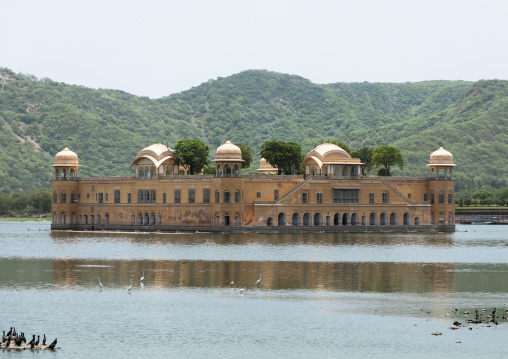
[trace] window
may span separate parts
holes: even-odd
[[[89,199],[90,195],[89,197],[89,193],[87,193],[86,198]]]
[[[274,200],[278,200],[279,196],[279,190],[274,190]]]
[[[163,193],[163,203],[166,203],[166,193]]]
[[[308,194],[307,192],[303,192],[302,195],[302,203],[307,203],[308,201]]]
[[[150,190],[150,203],[156,203],[156,191],[154,190]]]
[[[408,198],[411,199],[412,198],[412,194],[410,193],[408,193]]]
[[[103,193],[99,193],[98,196],[98,201],[99,203],[103,203],[104,202],[103,197]]]
[[[77,198],[80,199],[80,194],[79,192]]]
[[[205,188],[204,190],[203,188],[203,203],[210,203],[210,190],[209,188]]]
[[[217,191],[215,193],[215,203],[220,203],[220,193],[221,192]]]
[[[350,204],[359,203],[359,190],[357,189],[334,189],[333,195],[333,199],[335,204]]]
[[[94,192],[95,191],[95,187],[93,186],[91,186],[91,192]]]
[[[94,213],[94,207],[91,207],[90,212],[93,213]]]
[[[235,191],[235,203],[240,203],[240,191]]]
[[[448,196],[448,204],[453,204],[453,197],[452,193],[449,193]]]
[[[428,201],[428,194],[424,194],[424,198],[423,199],[424,201]]]
[[[76,201],[76,195],[75,193],[71,193],[71,203],[75,203]]]
[[[138,203],[144,203],[144,191],[142,190],[138,190]]]
[[[178,188],[174,190],[174,203],[181,203],[181,190]]]
[[[369,204],[371,204],[375,203],[375,197],[374,193],[369,193]]]
[[[61,194],[61,203],[66,203],[66,194],[67,193],[63,192]]]
[[[444,204],[444,195],[443,193],[439,193],[438,196],[438,203],[440,204]]]
[[[195,189],[193,188],[189,188],[188,191],[188,203],[195,203]]]
[[[434,204],[434,194],[432,193],[430,197],[430,203],[433,204]]]
[[[144,190],[144,203],[150,203],[150,194],[149,190]]]
[[[120,190],[114,190],[114,203],[120,203]]]
[[[316,195],[317,200],[317,204],[322,204],[323,198],[323,194],[321,193],[317,193],[317,197]]]
[[[127,196],[127,203],[131,203],[131,193],[128,193]]]
[[[105,193],[105,200],[107,203],[108,199],[108,193]]]
[[[57,193],[55,192],[53,196],[53,203],[57,203],[58,199]]]
[[[256,194],[257,198],[261,198],[261,192],[257,192]]]
[[[230,203],[230,192],[228,191],[224,191],[224,197],[223,202],[226,203]]]
[[[387,192],[383,192],[382,197],[382,202],[383,204],[387,204],[388,202],[388,194]]]

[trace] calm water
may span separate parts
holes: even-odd
[[[250,235],[83,233],[50,233],[49,224],[0,222],[0,331],[14,326],[28,336],[45,333],[51,342],[56,336],[62,350],[54,352],[29,352],[0,351],[2,357],[55,357],[64,358],[115,357],[231,358],[241,356],[260,358],[415,357],[474,356],[507,357],[508,351],[505,341],[508,336],[508,322],[504,321],[489,328],[478,325],[453,331],[448,329],[454,320],[465,321],[466,315],[451,313],[455,307],[461,312],[484,308],[490,313],[495,306],[501,314],[508,305],[508,226],[457,226],[458,232],[451,234],[296,234]],[[126,292],[132,278],[134,283],[131,295]],[[260,289],[254,284],[262,273]],[[244,294],[237,293],[239,287],[247,287]],[[100,290],[97,277],[101,278],[104,288]],[[441,331],[443,336],[431,336],[434,331]],[[139,280],[144,273],[144,286]]]

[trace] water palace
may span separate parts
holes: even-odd
[[[453,155],[442,147],[430,155],[430,177],[362,177],[361,160],[353,157],[337,145],[326,143],[319,145],[307,154],[302,164],[305,168],[305,176],[273,175],[274,169],[262,158],[258,174],[241,174],[241,149],[228,141],[216,149],[215,175],[181,175],[172,150],[162,143],[152,144],[139,152],[131,165],[136,171],[136,176],[84,178],[78,177],[79,164],[77,154],[66,148],[54,157],[55,178],[52,182],[52,230],[104,230],[181,232],[185,231],[222,232],[316,232],[455,231],[453,164]]]

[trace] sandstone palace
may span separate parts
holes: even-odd
[[[241,174],[241,149],[228,141],[217,149],[213,162],[216,167],[216,175],[181,175],[171,149],[162,144],[154,144],[140,151],[130,166],[136,169],[136,175],[131,177],[80,178],[78,156],[67,148],[57,154],[54,163],[55,179],[52,183],[53,202],[52,209],[52,230],[99,230],[180,232],[184,231],[223,232],[281,232],[440,231],[455,231],[453,164],[453,155],[442,147],[430,155],[430,177],[365,177],[361,175],[361,160],[352,157],[339,146],[329,143],[321,144],[308,153],[302,164],[305,168],[305,176],[272,175],[270,166],[263,159],[256,175]]]

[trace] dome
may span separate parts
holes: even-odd
[[[151,161],[158,168],[164,161],[169,160],[174,158],[172,150],[167,146],[160,143],[156,143],[149,146],[141,150],[137,155],[135,159],[131,165],[131,167],[136,164],[143,159],[147,159]]]
[[[226,143],[218,147],[216,151],[216,156],[215,160],[226,160],[243,161],[242,158],[242,154],[241,149],[237,146],[233,144],[228,140]]]
[[[444,164],[453,165],[453,155],[448,151],[444,149],[442,145],[441,145],[439,149],[433,152],[430,156],[430,163],[431,165],[438,164]]]
[[[257,170],[258,172],[267,173],[278,173],[278,169],[270,165],[270,163],[263,158],[261,158],[259,167]]]
[[[78,157],[76,153],[68,149],[68,147],[65,147],[65,149],[57,153],[55,157],[55,161],[53,166],[78,166]]]
[[[351,156],[345,150],[338,146],[334,144],[330,143],[325,143],[316,147],[313,151],[317,152],[322,159],[332,156],[337,155],[347,158],[351,158]]]

